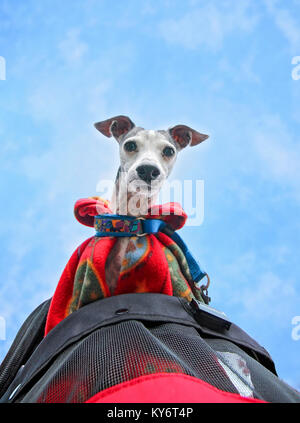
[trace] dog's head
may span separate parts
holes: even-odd
[[[113,137],[119,142],[120,158],[120,167],[119,172],[122,176],[122,181],[126,186],[127,191],[133,193],[138,191],[149,198],[157,195],[163,184],[169,175],[174,165],[179,151],[188,146],[193,146],[197,145],[209,137],[204,135],[185,125],[178,125],[167,130],[145,130],[144,128],[138,127],[126,116],[117,116],[101,122],[96,123],[94,127],[107,137]]]

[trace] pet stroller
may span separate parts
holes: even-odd
[[[32,312],[19,331],[0,368],[0,394],[2,403],[183,403],[231,402],[238,403],[273,402],[300,402],[300,394],[278,378],[273,361],[267,351],[241,329],[210,308],[206,309],[196,302],[189,303],[185,299],[162,294],[144,293],[134,293],[115,296],[93,302],[77,310],[62,321],[44,337],[45,326],[50,300],[43,303]]]
[[[264,402],[300,402],[300,394],[277,377],[274,362],[267,351],[223,314],[208,305],[209,299],[204,290],[197,290],[193,282],[201,280],[204,275],[186,246],[175,231],[183,226],[187,217],[178,205],[172,203],[165,215],[161,206],[146,220],[134,222],[120,221],[120,216],[112,216],[107,203],[94,198],[79,200],[75,205],[75,217],[86,226],[94,226],[101,236],[111,234],[111,230],[127,226],[133,231],[151,234],[143,237],[133,237],[122,270],[122,275],[113,296],[107,294],[109,290],[105,283],[105,261],[114,243],[114,239],[93,237],[87,240],[76,249],[66,266],[53,297],[39,305],[24,322],[0,367],[0,403],[159,403],[190,403],[223,402],[247,403]],[[99,219],[99,207],[104,216]]]

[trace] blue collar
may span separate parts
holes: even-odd
[[[115,215],[106,214],[95,216],[94,221],[94,225],[96,232],[96,237],[110,237],[108,236],[122,237],[143,236],[149,234],[154,234],[162,230],[166,225],[165,221],[158,219],[148,219],[141,217],[136,217],[124,215]]]

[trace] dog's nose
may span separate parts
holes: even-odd
[[[148,183],[155,179],[159,176],[160,172],[158,168],[154,166],[150,165],[141,165],[136,169],[137,171],[138,176],[143,180]]]

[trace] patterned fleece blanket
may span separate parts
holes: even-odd
[[[76,310],[90,302],[114,295],[129,293],[139,293],[150,292],[183,297],[190,301],[194,298],[203,302],[199,288],[195,285],[185,256],[179,246],[165,233],[160,232],[156,234],[150,234],[140,237],[101,237],[93,236],[84,241],[74,252],[70,258],[61,276],[56,289],[52,298],[46,324],[45,335],[63,319]],[[101,214],[112,214],[108,202],[98,197],[77,200],[74,209],[75,218],[81,223],[87,226],[94,227],[94,216]],[[147,218],[164,220],[172,230],[178,230],[184,226],[187,216],[178,203],[170,203],[159,206],[153,206],[148,212]]]

